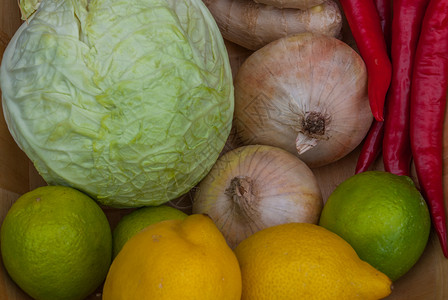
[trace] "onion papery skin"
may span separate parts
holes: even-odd
[[[203,213],[209,215],[223,234],[231,248],[235,248],[243,239],[260,230],[268,227],[290,222],[317,223],[323,207],[323,201],[316,177],[308,166],[294,155],[280,148],[263,145],[249,145],[234,149],[220,157],[210,172],[198,186],[193,203],[192,213]]]
[[[235,104],[234,123],[238,145],[261,144],[282,148],[296,155],[312,168],[326,165],[336,161],[350,153],[360,144],[367,133],[373,119],[369,104],[367,92],[367,74],[365,64],[357,52],[347,44],[335,38],[311,33],[291,35],[273,42],[260,49],[247,58],[240,68],[235,79]]]

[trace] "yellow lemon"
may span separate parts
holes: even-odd
[[[288,223],[264,229],[250,236],[241,242],[235,250],[241,268],[243,287],[241,300],[255,300],[273,299],[286,300],[290,299],[325,300],[381,299],[391,294],[391,281],[388,277],[360,259],[352,247],[344,240],[337,235],[318,225],[303,223]]]
[[[169,220],[158,222],[147,227],[128,240],[113,262],[106,279],[103,290],[103,300],[127,300],[134,299],[143,300],[147,299],[156,300],[164,299],[201,300],[239,300],[241,296],[241,275],[237,259],[234,253],[227,244],[223,236],[211,219],[207,216],[199,214],[194,214],[182,220]]]

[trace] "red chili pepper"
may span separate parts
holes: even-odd
[[[363,147],[361,148],[361,152],[358,158],[357,164],[355,168],[355,174],[367,171],[370,166],[379,156],[382,150],[384,131],[384,122],[374,119],[368,134],[364,140]],[[380,18],[380,22],[386,44],[389,50],[391,38],[391,30],[392,16],[391,12],[392,8],[390,0],[373,0]]]
[[[390,84],[392,68],[382,30],[379,15],[373,0],[339,0],[342,7],[361,56],[365,62],[368,74],[368,92],[371,110],[376,120],[383,121],[383,112],[386,94]]]
[[[355,170],[355,174],[367,171],[370,166],[377,159],[381,152],[382,144],[384,133],[383,127],[384,122],[380,122],[375,120],[373,120],[372,124],[362,146],[360,155],[359,155],[357,163]]]
[[[424,14],[429,1],[427,0],[393,0],[393,7],[394,15],[392,23],[391,57],[393,70],[391,84],[387,98],[386,104],[388,113],[385,117],[385,131],[383,145],[383,158],[385,170],[396,175],[409,175],[412,157],[410,146],[409,127],[410,117],[409,113],[410,107],[410,85],[412,78],[413,63],[421,26]]]
[[[446,98],[448,83],[448,0],[430,0],[425,13],[417,46],[411,83],[410,132],[411,147],[417,174],[422,193],[428,203],[432,217],[432,221],[441,244],[444,255],[448,258],[446,220],[444,202],[442,171],[443,126],[446,103]]]
[[[380,18],[380,22],[384,37],[386,44],[386,45],[389,49],[391,43],[391,39],[392,31],[391,33],[392,23],[392,5],[391,0],[374,0],[375,5],[377,9]]]

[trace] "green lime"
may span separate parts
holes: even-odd
[[[113,257],[116,257],[124,245],[130,238],[143,229],[150,225],[161,221],[175,219],[184,219],[188,215],[180,210],[166,205],[162,205],[158,206],[151,206],[139,208],[124,216],[119,222],[113,232]]]
[[[394,281],[403,275],[417,262],[424,250],[428,241],[431,226],[429,212],[426,202],[409,177],[405,176],[398,176],[387,172],[377,171],[369,171],[352,176],[340,184],[329,197],[323,209],[319,224],[344,238],[356,251],[360,258],[387,275]]]
[[[56,186],[46,186],[38,188],[23,195],[12,205],[3,222],[0,234],[1,249],[4,266],[14,282],[34,299],[41,300],[71,300],[84,299],[102,284],[107,274],[111,261],[112,245],[112,237],[110,225],[103,211],[94,200],[77,190],[68,187]]]

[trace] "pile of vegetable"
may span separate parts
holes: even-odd
[[[355,172],[359,173],[368,169],[382,151],[385,170],[398,175],[411,175],[411,164],[413,160],[421,191],[429,205],[433,223],[441,244],[444,255],[448,258],[446,221],[443,188],[443,130],[448,80],[448,22],[448,1],[441,0],[421,1],[398,0],[391,3],[379,1],[375,2],[366,1],[340,0],[361,55],[367,65],[372,96],[368,93],[375,119],[364,143]],[[381,95],[372,93],[382,91]]]
[[[220,157],[210,172],[196,188],[192,208],[192,213],[205,213],[210,216],[226,238],[229,245],[233,248],[250,235],[265,228],[289,222],[303,222],[317,224],[323,205],[322,195],[312,169],[330,164],[344,157],[358,147],[368,131],[373,118],[369,105],[367,68],[361,57],[355,50],[342,40],[342,12],[335,1],[265,1],[256,3],[251,0],[223,1],[204,1],[214,17],[225,39],[235,46],[252,51],[240,65],[236,64],[234,73],[235,105],[231,143],[233,150]]]
[[[433,223],[441,243],[444,255],[448,257],[446,221],[443,190],[442,169],[443,124],[444,120],[448,79],[448,30],[447,23],[448,1],[438,0],[426,1],[384,0],[366,1],[340,0],[339,2],[367,72],[367,94],[373,121],[368,118],[349,127],[359,128],[362,133],[367,122],[371,128],[366,133],[356,167],[355,173],[367,171],[382,152],[385,170],[394,174],[411,176],[411,165],[415,165],[418,183],[422,193],[429,205]],[[244,14],[249,9],[243,9],[240,20],[225,18],[232,9],[217,11],[213,9],[218,2],[224,5],[225,1],[206,1],[216,19],[225,38],[255,51],[242,65],[235,79],[235,124],[237,144],[266,144],[284,149],[294,153],[311,167],[319,167],[335,161],[348,154],[349,150],[341,153],[337,147],[321,146],[328,141],[338,141],[337,135],[329,134],[330,122],[339,117],[354,116],[348,108],[341,109],[332,101],[321,101],[322,92],[312,93],[315,84],[323,90],[335,76],[315,62],[320,60],[331,69],[331,64],[325,58],[325,47],[317,46],[316,37],[323,33],[309,32],[308,42],[293,40],[296,33],[287,33],[259,46],[247,45],[253,37],[262,42],[256,25],[261,14]],[[288,7],[287,1],[258,1],[247,6],[258,8],[268,4],[273,12],[278,9],[285,12],[295,9],[310,10],[308,7]],[[324,104],[325,108],[316,114],[312,101]],[[347,132],[355,148],[359,143],[359,138]],[[238,26],[243,22],[247,22],[248,31],[241,33]],[[339,89],[353,92],[353,87],[341,85]],[[358,74],[349,74],[352,80],[361,80]],[[281,26],[269,26],[269,34]],[[326,35],[328,39],[340,37],[339,33],[335,35]],[[327,149],[334,157],[324,157]],[[343,71],[335,70],[335,74],[342,76]],[[295,144],[290,140],[296,135]],[[242,5],[243,1],[236,1],[237,5]],[[332,59],[335,64],[342,60]],[[346,147],[346,142],[337,142]],[[246,38],[240,42],[241,34]],[[339,126],[335,132],[341,133]]]
[[[385,171],[409,177],[414,162],[419,186],[426,200],[445,256],[448,252],[442,176],[443,127],[448,79],[448,0],[389,1],[385,0],[203,0],[21,0],[20,5],[25,21],[6,48],[0,71],[3,110],[10,133],[48,184],[73,187],[94,198],[99,204],[118,208],[157,206],[192,192],[192,213],[209,215],[232,249],[259,230],[292,222],[318,224],[325,201],[314,171],[342,159],[361,146],[355,173],[367,172],[382,152]],[[355,48],[344,40],[343,24],[346,19],[355,43]],[[230,47],[244,52],[244,61],[231,62]]]

